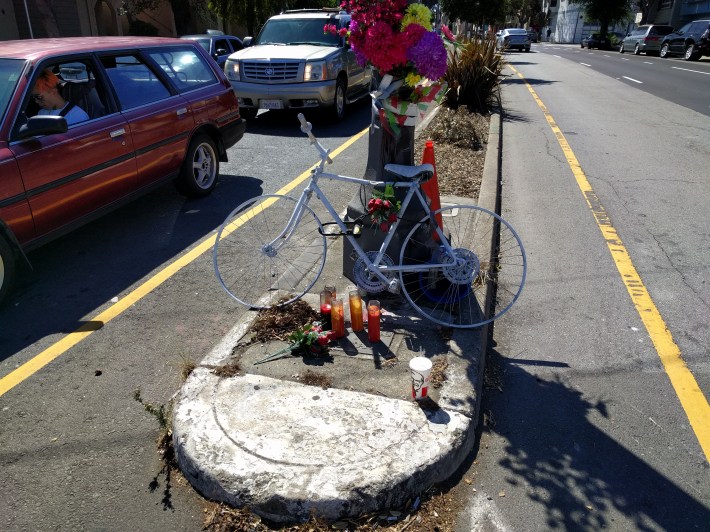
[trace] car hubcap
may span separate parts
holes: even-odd
[[[207,188],[210,186],[214,176],[214,155],[210,149],[205,145],[201,145],[196,151],[193,166],[195,181],[201,188]]]
[[[338,115],[340,115],[343,113],[344,103],[344,94],[341,86],[338,86],[338,89],[336,95],[336,103]]]
[[[692,45],[687,47],[685,56],[687,60],[688,59],[692,56],[693,51],[693,47]]]

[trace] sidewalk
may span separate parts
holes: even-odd
[[[257,314],[250,311],[194,370],[179,393],[173,411],[173,440],[177,458],[184,475],[203,496],[239,507],[246,505],[262,517],[279,523],[306,520],[312,512],[329,520],[402,506],[432,485],[445,480],[459,467],[474,445],[483,373],[487,328],[453,331],[449,336],[436,325],[420,317],[402,297],[382,293],[382,342],[373,347],[365,333],[354,333],[348,328],[348,335],[330,349],[331,359],[286,358],[254,366],[253,362],[288,345],[282,342],[237,347]],[[318,309],[318,294],[326,284],[335,286],[347,306],[347,292],[355,285],[342,274],[342,237],[329,239],[326,267],[314,288],[302,299]],[[479,204],[494,211],[497,194],[499,116],[493,115]],[[432,358],[437,374],[444,377],[441,388],[431,388],[428,401],[412,401],[409,360],[417,355]],[[217,376],[214,370],[237,362],[241,370],[234,376]],[[327,388],[301,383],[311,375],[330,382]],[[468,198],[441,197],[442,203],[477,203]]]

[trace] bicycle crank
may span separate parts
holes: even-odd
[[[383,272],[388,279],[388,283],[381,281],[380,278],[370,271],[362,258],[358,258],[353,267],[353,278],[358,287],[363,289],[370,293],[379,293],[392,286],[392,281],[396,279],[394,272]],[[389,267],[394,266],[393,259],[384,253],[380,264]],[[370,261],[374,261],[378,254],[378,251],[369,251],[365,253]]]

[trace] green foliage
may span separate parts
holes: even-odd
[[[486,112],[494,101],[504,63],[502,56],[496,49],[494,36],[483,39],[477,38],[457,44],[449,49],[448,69],[444,79],[447,83],[449,88],[444,103],[448,107],[454,109],[464,105],[471,111]]]
[[[493,24],[498,23],[502,23],[505,19],[507,1],[493,0],[440,0],[442,10],[452,21],[457,19],[481,25],[485,23]]]
[[[630,4],[624,0],[569,0],[573,3],[578,4],[584,7],[585,16],[589,19],[599,21],[601,34],[607,34],[609,26],[629,18],[631,13],[630,8]]]

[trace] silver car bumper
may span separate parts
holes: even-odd
[[[329,80],[321,82],[313,82],[269,85],[265,84],[249,83],[238,81],[230,81],[232,87],[239,100],[240,107],[249,108],[280,109],[293,109],[311,107],[325,107],[333,105],[335,96],[336,80]]]

